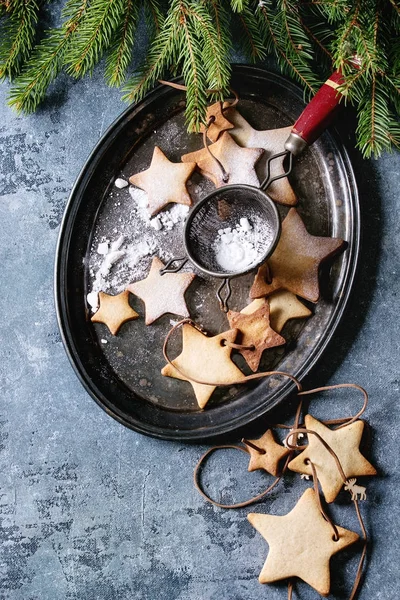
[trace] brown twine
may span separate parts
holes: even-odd
[[[355,579],[349,599],[354,600],[361,581],[363,568],[365,561],[367,550],[368,538],[367,533],[360,511],[357,498],[352,499],[361,529],[364,542],[363,547],[357,569]],[[286,443],[289,448],[301,450],[306,446],[295,446],[290,444],[289,439],[292,435],[300,432],[315,435],[328,451],[334,459],[339,472],[344,484],[349,482],[348,481],[338,457],[334,451],[318,433],[312,430],[299,428],[297,431],[293,429],[286,438]],[[314,464],[308,458],[307,463],[311,467],[315,492],[321,513],[335,531],[334,538],[334,542],[340,538],[336,526],[323,509],[318,489],[318,482],[316,470]],[[359,388],[366,394],[365,390],[354,384],[342,384],[341,387],[352,386]],[[367,400],[365,400],[363,407],[364,411]],[[291,591],[289,596],[291,599]],[[330,386],[333,387],[340,387],[338,386]]]
[[[230,101],[228,100],[226,101],[227,105],[221,108],[222,112],[224,112],[230,108],[232,108],[237,105],[239,101],[239,97],[237,92],[231,88],[229,88],[230,92],[234,95],[234,99]],[[158,81],[161,85],[165,85],[178,90],[186,92],[188,88],[184,85],[160,79]],[[219,89],[207,89],[206,92],[208,94],[220,93],[222,91]]]
[[[331,455],[334,459],[337,467],[344,483],[347,483],[348,481],[337,455],[334,451],[324,439],[316,432],[312,430],[305,428],[300,428],[298,429],[292,429],[286,437],[285,440],[287,447],[293,450],[304,450],[308,445],[304,445],[300,446],[291,444],[289,440],[293,434],[303,433],[310,434],[316,436],[321,443]]]
[[[353,600],[355,598],[361,582],[363,568],[365,561],[367,550],[368,539],[366,530],[360,511],[357,498],[351,501],[353,501],[356,512],[361,529],[364,542],[357,569],[353,586],[348,600]],[[314,465],[311,460],[307,460],[307,464],[309,464],[312,470],[313,484],[316,498],[322,515],[332,528],[334,532],[333,540],[338,541],[340,537],[337,527],[327,514],[323,508],[318,488],[318,480],[316,470]],[[289,579],[288,586],[288,600],[292,600],[293,586],[293,581]],[[331,454],[336,456],[332,448],[328,447]],[[341,467],[341,475],[343,471]]]
[[[210,150],[208,142],[207,133],[210,126],[215,121],[215,117],[211,116],[203,131],[203,145],[207,152],[218,166],[222,174],[222,179],[224,183],[228,183],[229,179],[229,174],[226,170],[221,162]],[[227,110],[236,106],[239,101],[239,97],[236,91],[230,88],[230,90],[234,96],[234,99],[230,101],[226,101],[226,105],[225,107],[221,101],[219,103],[221,112],[223,113]],[[187,91],[187,87],[183,85],[159,79],[159,83],[183,91]],[[207,89],[206,92],[210,94],[219,92],[222,90],[214,89]]]
[[[229,509],[237,509],[249,506],[261,500],[276,486],[281,479],[285,471],[290,460],[290,455],[287,459],[280,475],[263,491],[257,495],[245,501],[233,504],[223,504],[213,499],[206,493],[202,487],[200,479],[200,472],[205,460],[213,453],[221,449],[236,449],[248,454],[248,452],[244,447],[237,445],[224,445],[222,446],[215,446],[206,451],[199,460],[194,470],[194,484],[196,489],[205,500],[214,505],[220,508]]]
[[[341,388],[351,388],[359,390],[363,394],[364,400],[362,407],[354,416],[346,418],[338,419],[334,419],[327,421],[323,421],[324,424],[335,425],[339,425],[334,429],[339,429],[348,425],[349,425],[358,420],[365,411],[368,403],[368,394],[365,389],[357,384],[351,383],[344,383],[342,384],[338,384],[315,388],[311,390],[304,390],[299,392],[298,396],[303,396],[325,391],[329,390],[333,390]]]
[[[205,460],[213,453],[221,449],[236,449],[248,454],[248,450],[242,446],[236,445],[224,445],[222,446],[215,446],[211,448],[202,455],[196,465],[194,471],[194,483],[195,487],[202,497],[210,503],[221,508],[232,509],[242,508],[256,503],[265,497],[278,483],[283,476],[293,455],[293,450],[288,456],[280,474],[274,481],[274,482],[263,491],[257,495],[243,502],[233,504],[229,505],[220,503],[214,500],[206,493],[202,487],[200,479],[200,473],[201,469],[204,465]],[[302,409],[302,401],[300,401],[296,410],[294,424],[297,429]],[[244,444],[264,453],[266,452],[247,440],[241,440]]]
[[[334,389],[345,388],[360,390],[364,397],[364,401],[361,409],[353,416],[335,419],[325,420],[320,421],[325,425],[338,425],[334,429],[336,430],[351,424],[360,418],[367,408],[368,400],[368,394],[366,390],[357,384],[351,383],[345,383],[339,384],[315,388],[310,390],[303,390],[298,392],[298,396],[303,396]],[[292,429],[292,425],[280,424],[275,424],[273,428],[284,429]],[[300,427],[304,427],[303,422]]]
[[[200,380],[188,375],[174,364],[170,359],[168,355],[168,343],[173,333],[185,324],[189,324],[197,329],[197,330],[206,335],[205,331],[189,318],[186,318],[175,324],[168,333],[164,341],[163,348],[163,354],[166,361],[185,379],[192,382],[204,385],[214,386],[237,385],[250,381],[264,378],[276,375],[286,377],[294,382],[299,392],[302,390],[301,383],[292,375],[283,371],[270,371],[257,373],[246,376],[242,379],[238,380],[230,381],[229,384],[219,382],[215,382]],[[249,347],[234,344],[234,348],[248,349]],[[226,345],[230,346],[232,343],[225,340]]]
[[[262,455],[266,454],[266,451],[263,449],[259,447],[250,441],[245,439],[246,438],[242,438],[241,442],[246,446],[251,448],[258,452],[258,453]]]
[[[314,490],[319,509],[324,519],[328,522],[332,529],[334,534],[332,539],[334,541],[338,541],[340,536],[339,537],[339,532],[337,527],[330,518],[327,514],[323,507],[320,494],[319,494],[317,473],[314,465],[311,460],[307,459],[307,464],[309,464],[311,468],[312,472]]]
[[[349,600],[353,600],[355,597],[359,588],[361,582],[362,574],[366,556],[368,543],[368,539],[366,530],[360,511],[357,498],[356,497],[353,501],[359,522],[362,531],[364,543],[357,570],[355,579]]]
[[[257,502],[264,498],[277,484],[283,476],[292,457],[292,452],[287,458],[281,473],[268,488],[256,496],[246,501],[230,505],[217,502],[209,497],[202,488],[199,477],[200,469],[207,457],[214,452],[220,449],[236,449],[246,453],[248,452],[244,447],[236,445],[226,445],[222,446],[215,446],[210,449],[201,457],[196,466],[194,472],[194,484],[198,492],[209,502],[218,507],[228,509],[236,509],[245,507]],[[356,497],[353,502],[361,529],[364,542],[353,585],[349,600],[354,600],[361,582],[363,568],[365,561],[367,550],[368,539],[366,529],[360,511]],[[315,435],[329,452],[334,459],[344,483],[348,481],[345,475],[339,459],[334,451],[321,437],[318,433],[312,430],[304,429],[296,427],[287,435],[286,442],[288,446],[292,451],[302,449],[303,447],[291,445],[288,441],[290,437],[302,432]],[[314,464],[308,459],[306,463],[310,465],[312,472],[314,490],[319,509],[323,517],[329,524],[333,531],[333,540],[338,541],[340,537],[338,528],[326,512],[323,507],[318,487],[318,477]],[[293,588],[293,582],[289,579],[288,586],[288,599],[292,600]],[[299,420],[301,409],[297,409],[295,423]]]
[[[211,116],[207,124],[204,129],[203,134],[203,145],[209,155],[219,167],[222,173],[222,178],[224,183],[228,183],[229,179],[229,173],[225,169],[222,163],[211,151],[208,142],[207,132],[211,124],[216,120],[214,116]]]

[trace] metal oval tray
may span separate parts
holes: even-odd
[[[142,318],[124,325],[116,337],[111,336],[105,326],[91,323],[85,296],[89,290],[91,254],[98,240],[123,233],[133,241],[142,235],[137,220],[131,218],[131,199],[127,189],[119,191],[114,186],[115,178],[122,175],[126,178],[149,165],[154,145],[158,144],[172,161],[179,161],[181,154],[201,148],[201,136],[187,134],[184,122],[184,97],[181,92],[167,87],[158,87],[137,105],[130,107],[113,123],[92,152],[74,186],[65,211],[58,242],[55,276],[56,309],[62,337],[69,358],[79,378],[89,393],[107,413],[125,425],[142,433],[165,439],[187,441],[204,439],[228,433],[253,421],[286,399],[295,387],[291,382],[276,377],[243,386],[217,389],[204,410],[199,410],[190,384],[161,376],[160,370],[165,363],[162,353],[162,343],[176,316],[166,315],[147,328]],[[261,368],[288,371],[301,380],[319,360],[339,323],[351,291],[358,259],[360,226],[358,196],[353,172],[345,148],[336,133],[328,131],[295,163],[291,183],[299,199],[298,209],[310,234],[345,238],[349,247],[331,266],[321,272],[321,299],[312,308],[314,315],[306,321],[294,320],[286,324],[283,334],[287,341],[286,347],[265,351]],[[292,125],[304,106],[300,89],[284,78],[257,68],[238,65],[233,67],[232,86],[240,95],[239,110],[256,129],[273,129]],[[220,311],[215,296],[219,281],[198,277],[187,295],[188,306],[193,318],[214,335],[229,328],[225,315]],[[234,280],[231,307],[239,310],[248,303],[248,292],[252,277]],[[169,252],[179,254],[181,237],[166,235],[164,239]],[[209,184],[196,175],[192,187],[199,198],[210,189]],[[143,316],[144,310],[142,302],[132,296],[132,306]],[[178,354],[180,334],[172,351]],[[280,207],[281,216],[288,211]],[[240,355],[235,361],[242,366]]]

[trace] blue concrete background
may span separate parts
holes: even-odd
[[[207,505],[192,487],[193,468],[205,447],[168,443],[140,436],[113,421],[91,400],[78,381],[66,357],[58,332],[53,303],[53,265],[58,230],[70,188],[93,146],[124,108],[119,91],[108,88],[97,71],[91,81],[70,82],[64,77],[54,86],[44,106],[34,115],[19,118],[6,105],[8,91],[6,83],[0,87],[0,358],[1,414],[0,427],[0,598],[6,600],[157,600],[281,600],[288,596],[284,585],[262,586],[256,581],[267,553],[267,545],[246,520],[249,509],[226,511]],[[355,381],[369,390],[370,402],[366,417],[372,427],[372,459],[380,474],[367,483],[368,500],[361,506],[371,538],[367,573],[359,599],[392,599],[398,596],[399,564],[398,512],[399,474],[398,428],[399,424],[399,349],[398,332],[400,223],[399,219],[400,173],[399,154],[386,155],[377,161],[364,162],[355,151],[351,153],[360,188],[364,239],[362,264],[349,311],[333,342],[308,385]],[[229,452],[218,454],[210,461],[208,482],[213,493],[227,502],[242,499],[269,484],[269,475],[246,473],[247,461],[241,453]],[[293,474],[265,502],[250,511],[286,514],[309,484]],[[314,415],[321,418],[341,417],[359,409],[359,397],[339,392],[317,399],[311,407]],[[351,550],[332,562],[334,598],[347,598],[358,560]],[[359,530],[351,505],[344,498],[331,510],[340,525]],[[298,597],[307,600],[317,597],[314,591],[301,583]],[[343,137],[348,137],[342,122]]]

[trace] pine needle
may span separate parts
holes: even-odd
[[[120,13],[119,17],[120,21],[114,33],[113,40],[107,56],[105,73],[105,77],[109,85],[119,87],[125,80],[127,71],[132,59],[132,51],[134,43],[134,36],[138,21],[139,11],[139,4],[133,0],[124,0],[124,11]]]
[[[5,22],[2,28],[0,42],[0,79],[8,78],[11,80],[19,73],[24,63],[28,58],[34,43],[36,32],[36,27],[38,19],[39,7],[35,0],[15,0],[6,5],[5,10],[7,17]]]
[[[11,89],[9,104],[19,112],[34,112],[45,96],[48,87],[61,71],[66,50],[86,10],[88,0],[68,0],[63,11],[63,16],[67,18],[62,27],[48,31],[46,36],[39,45],[34,48],[32,56],[26,64],[22,72],[16,80],[14,85]]]
[[[114,35],[120,23],[120,16],[124,10],[124,0],[92,0],[86,11],[79,28],[75,35],[74,44],[69,46],[65,54],[65,64],[67,67],[67,72],[74,77],[78,78],[86,74],[91,75],[95,66],[109,47],[114,39]]]
[[[67,0],[63,14],[65,21],[62,26],[45,32],[40,42],[35,46],[40,0],[0,0],[0,78],[16,78],[8,102],[18,111],[33,112],[43,99],[49,86],[64,68],[76,79],[90,73],[105,55],[105,77],[110,86],[121,86],[132,63],[136,30],[141,18],[146,18],[148,42],[146,59],[136,74],[125,84],[124,99],[130,102],[139,101],[153,88],[158,79],[181,75],[187,88],[186,120],[189,130],[197,130],[204,120],[208,103],[228,96],[231,71],[229,60],[233,48],[241,48],[253,63],[271,53],[275,56],[282,70],[300,82],[308,96],[316,92],[330,69],[340,68],[344,78],[341,91],[346,92],[346,101],[354,104],[358,110],[357,143],[364,156],[378,155],[384,150],[399,146],[400,85],[400,9],[396,0],[312,0],[306,3],[295,0]],[[356,70],[351,61],[356,54],[361,66]]]

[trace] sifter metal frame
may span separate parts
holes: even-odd
[[[248,274],[253,271],[266,261],[269,256],[273,253],[279,240],[281,231],[281,223],[278,211],[276,205],[266,192],[262,188],[245,184],[235,184],[221,187],[208,194],[195,205],[190,212],[186,220],[184,230],[184,245],[186,254],[191,263],[203,272],[213,277],[221,279],[230,279]],[[254,265],[243,271],[237,272],[226,272],[222,273],[213,271],[206,268],[197,261],[193,256],[190,250],[190,244],[188,240],[190,226],[193,219],[203,205],[222,193],[233,189],[236,190],[249,190],[252,192],[257,191],[258,195],[262,195],[266,200],[272,210],[276,223],[275,231],[272,243],[259,261]]]

